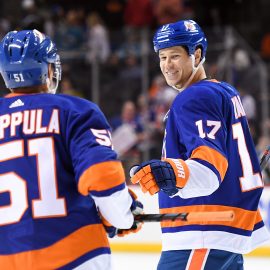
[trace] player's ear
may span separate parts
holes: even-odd
[[[202,51],[200,47],[198,47],[195,51],[194,55],[195,57],[195,66],[197,67],[201,60],[202,56]]]

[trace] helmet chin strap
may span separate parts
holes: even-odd
[[[57,90],[59,82],[59,80],[56,80],[56,82],[54,86],[55,87],[48,87],[48,93],[55,94]],[[51,83],[50,84],[51,86]]]
[[[203,57],[203,58],[200,62],[196,68],[195,65],[195,58],[194,54],[191,54],[190,57],[191,57],[192,65],[192,73],[188,80],[187,81],[184,85],[184,86],[180,88],[178,87],[176,86],[178,85],[172,86],[172,87],[178,91],[181,92],[188,87],[188,86],[194,77],[198,70],[202,65],[205,61],[205,57]]]
[[[59,83],[59,79],[60,81],[58,72],[57,70],[54,72],[58,73],[54,76],[55,79],[55,83],[53,83],[48,77],[46,80],[47,87],[48,89],[48,93],[53,94],[55,94],[57,90]]]

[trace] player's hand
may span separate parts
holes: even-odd
[[[131,228],[129,229],[119,229],[111,225],[109,226],[103,224],[106,232],[109,238],[114,238],[115,236],[122,237],[123,237],[131,233],[137,233],[142,227],[142,222],[134,221],[134,222]]]
[[[139,183],[143,192],[145,193],[148,192],[152,195],[156,193],[161,190],[168,195],[171,196],[175,195],[178,191],[180,189],[184,187],[189,177],[189,170],[186,164],[183,160],[179,159],[165,159],[164,161],[158,160],[152,160],[142,163],[141,165],[132,167],[130,171],[131,181],[134,184]]]
[[[102,222],[109,238],[112,238],[116,236],[117,235],[118,237],[122,237],[128,234],[133,233],[137,233],[142,227],[142,225],[143,223],[134,219],[134,221],[130,229],[120,229],[113,226],[107,221],[102,217],[101,216]],[[137,197],[135,193],[130,189],[129,188],[129,192],[133,200],[133,201],[130,209],[135,217],[135,215],[143,214],[143,205],[139,200],[138,202]]]

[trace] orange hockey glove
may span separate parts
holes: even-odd
[[[184,187],[189,177],[189,170],[186,164],[183,160],[179,159],[171,159],[167,158],[162,161],[160,160],[152,160],[142,163],[141,165],[132,167],[130,171],[131,178],[131,182],[134,184],[139,183],[143,192],[145,193],[148,192],[152,195],[156,193],[161,190],[168,195],[171,196],[175,195],[178,191],[180,189]]]

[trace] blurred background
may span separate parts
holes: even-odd
[[[259,157],[270,142],[270,114],[269,110],[270,68],[270,0],[264,0],[158,0],[12,0],[6,1],[0,0],[0,39],[10,30],[36,29],[49,35],[57,45],[61,58],[63,73],[58,92],[85,98],[96,102],[104,112],[112,128],[112,137],[115,148],[124,164],[128,180],[128,172],[130,167],[147,159],[160,158],[164,127],[163,119],[177,93],[173,88],[167,86],[159,69],[158,56],[153,52],[152,39],[153,33],[159,25],[182,19],[195,19],[203,29],[208,39],[208,48],[205,67],[209,77],[229,82],[239,90]],[[270,186],[265,189],[260,205],[266,222],[270,228]],[[270,166],[262,172],[266,186],[270,184]],[[0,82],[1,96],[8,93],[1,78]],[[270,256],[270,244],[258,253]],[[142,239],[146,232],[142,232]]]

